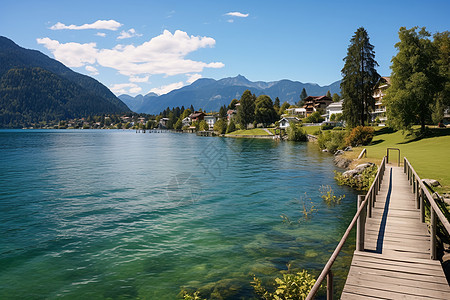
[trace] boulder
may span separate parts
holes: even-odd
[[[361,164],[356,166],[356,167],[353,169],[357,171],[357,173],[361,173],[367,168],[374,166],[374,163],[369,162],[367,163]]]
[[[342,156],[335,156],[334,159],[334,163],[337,167],[346,169],[350,165],[352,161],[351,160],[346,158]]]
[[[432,179],[422,179],[423,182],[432,187],[436,187],[441,185],[440,184],[439,181]]]
[[[357,170],[353,169],[351,170],[345,171],[342,175],[345,177],[353,177],[358,174],[359,174]]]
[[[344,151],[342,150],[337,150],[334,154],[334,156],[336,156],[344,154]]]

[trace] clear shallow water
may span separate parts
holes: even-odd
[[[182,288],[203,291],[213,298],[220,293],[225,298],[252,298],[252,273],[266,279],[275,277],[290,263],[293,268],[304,268],[317,275],[328,259],[355,212],[355,191],[334,184],[332,156],[320,153],[312,143],[295,143],[260,140],[198,137],[190,134],[158,133],[137,134],[133,131],[79,130],[67,131],[3,130],[0,136],[0,299],[40,299],[44,298],[93,299],[175,299]],[[347,194],[342,204],[328,208],[320,197],[319,186],[331,185],[337,195]],[[354,245],[352,239],[334,269],[337,274],[337,289],[341,288]],[[317,210],[309,221],[291,225],[282,222],[280,215],[285,214],[295,221],[302,217],[302,202],[308,198]]]

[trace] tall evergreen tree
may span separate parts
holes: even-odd
[[[431,120],[432,105],[434,102],[434,97],[439,89],[439,85],[438,69],[436,64],[437,56],[436,49],[429,38],[430,34],[423,27],[417,32],[418,27],[414,27],[409,30],[402,26],[399,31],[399,36],[400,40],[395,46],[398,50],[397,54],[392,60],[391,84],[384,99],[387,111],[389,121],[395,128],[402,129],[410,129],[413,124],[420,123],[422,133],[425,129],[425,124]]]
[[[330,98],[331,99],[332,98],[330,90],[328,90],[326,94],[326,96]]]
[[[300,101],[296,104],[301,107],[304,105],[304,99],[308,97],[308,95],[305,88],[303,88],[300,95]]]
[[[443,116],[444,112],[444,108],[450,106],[450,31],[446,31],[442,33],[437,33],[433,35],[433,44],[436,48],[437,54],[437,60],[435,61],[438,69],[439,75],[439,85],[440,83],[439,92],[437,93],[436,102],[433,108],[433,121],[435,124],[442,121]]]
[[[341,71],[343,78],[341,84],[342,98],[344,99],[343,108],[343,112],[344,118],[350,126],[363,125],[368,120],[370,109],[374,107],[375,102],[373,97],[373,90],[380,77],[375,68],[378,64],[375,60],[374,46],[369,41],[369,37],[367,31],[362,27],[357,29],[351,40],[347,51],[347,55],[344,59],[344,66]]]
[[[238,121],[242,128],[247,128],[247,124],[254,122],[255,102],[256,98],[254,94],[253,96],[250,91],[246,90],[241,97],[240,101],[240,105],[238,107],[237,111],[237,115]]]

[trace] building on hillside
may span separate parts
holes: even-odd
[[[210,130],[213,130],[214,125],[216,122],[218,118],[218,115],[214,114],[210,115],[206,115],[204,116],[204,120],[206,121],[208,125]]]
[[[161,118],[158,125],[158,128],[162,129],[166,129],[169,121],[169,118]]]
[[[374,122],[378,117],[381,122],[381,123],[385,123],[387,119],[386,114],[386,108],[382,100],[383,98],[386,94],[386,90],[390,85],[390,77],[381,77],[375,88],[373,95],[373,97],[375,100],[375,108],[371,113],[371,121]]]
[[[326,108],[331,102],[332,104],[333,100],[325,95],[323,96],[309,96],[304,99],[305,104],[303,107],[305,110],[306,116],[310,116],[313,112],[318,111],[325,111]]]
[[[187,117],[185,117],[182,121],[182,127],[189,126],[191,125],[191,120],[189,116]]]
[[[231,109],[227,111],[227,122],[229,123],[231,119],[233,119],[237,112],[235,111],[237,110],[231,110]]]
[[[285,129],[290,126],[290,122],[297,123],[301,122],[300,121],[300,119],[296,117],[283,117],[279,122],[279,128],[281,129]]]
[[[306,117],[306,109],[303,107],[299,108],[292,108],[286,109],[287,114],[290,115],[298,115],[300,117]]]
[[[341,101],[331,103],[331,104],[326,107],[326,120],[324,121],[328,122],[331,121],[331,116],[333,115],[342,114],[343,110],[342,109],[343,104],[343,100],[339,100]]]
[[[189,117],[193,123],[195,121],[199,121],[203,120],[206,114],[200,111],[195,111],[195,112],[189,115]]]

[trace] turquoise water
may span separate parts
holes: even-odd
[[[0,299],[41,299],[45,298],[90,299],[175,299],[182,289],[199,290],[208,298],[253,298],[251,283],[253,273],[265,280],[272,279],[290,263],[292,268],[304,268],[317,275],[331,254],[355,212],[355,191],[334,184],[332,157],[319,152],[314,144],[282,142],[267,140],[237,139],[198,137],[191,134],[161,133],[137,133],[133,131],[69,130],[5,130],[0,132]],[[320,185],[331,185],[337,195],[346,194],[344,201],[336,207],[327,207],[319,196]],[[341,288],[354,243],[352,239],[334,268],[337,273],[337,290]],[[307,222],[302,217],[303,203],[317,210]],[[296,224],[289,225],[280,218],[282,213]]]

